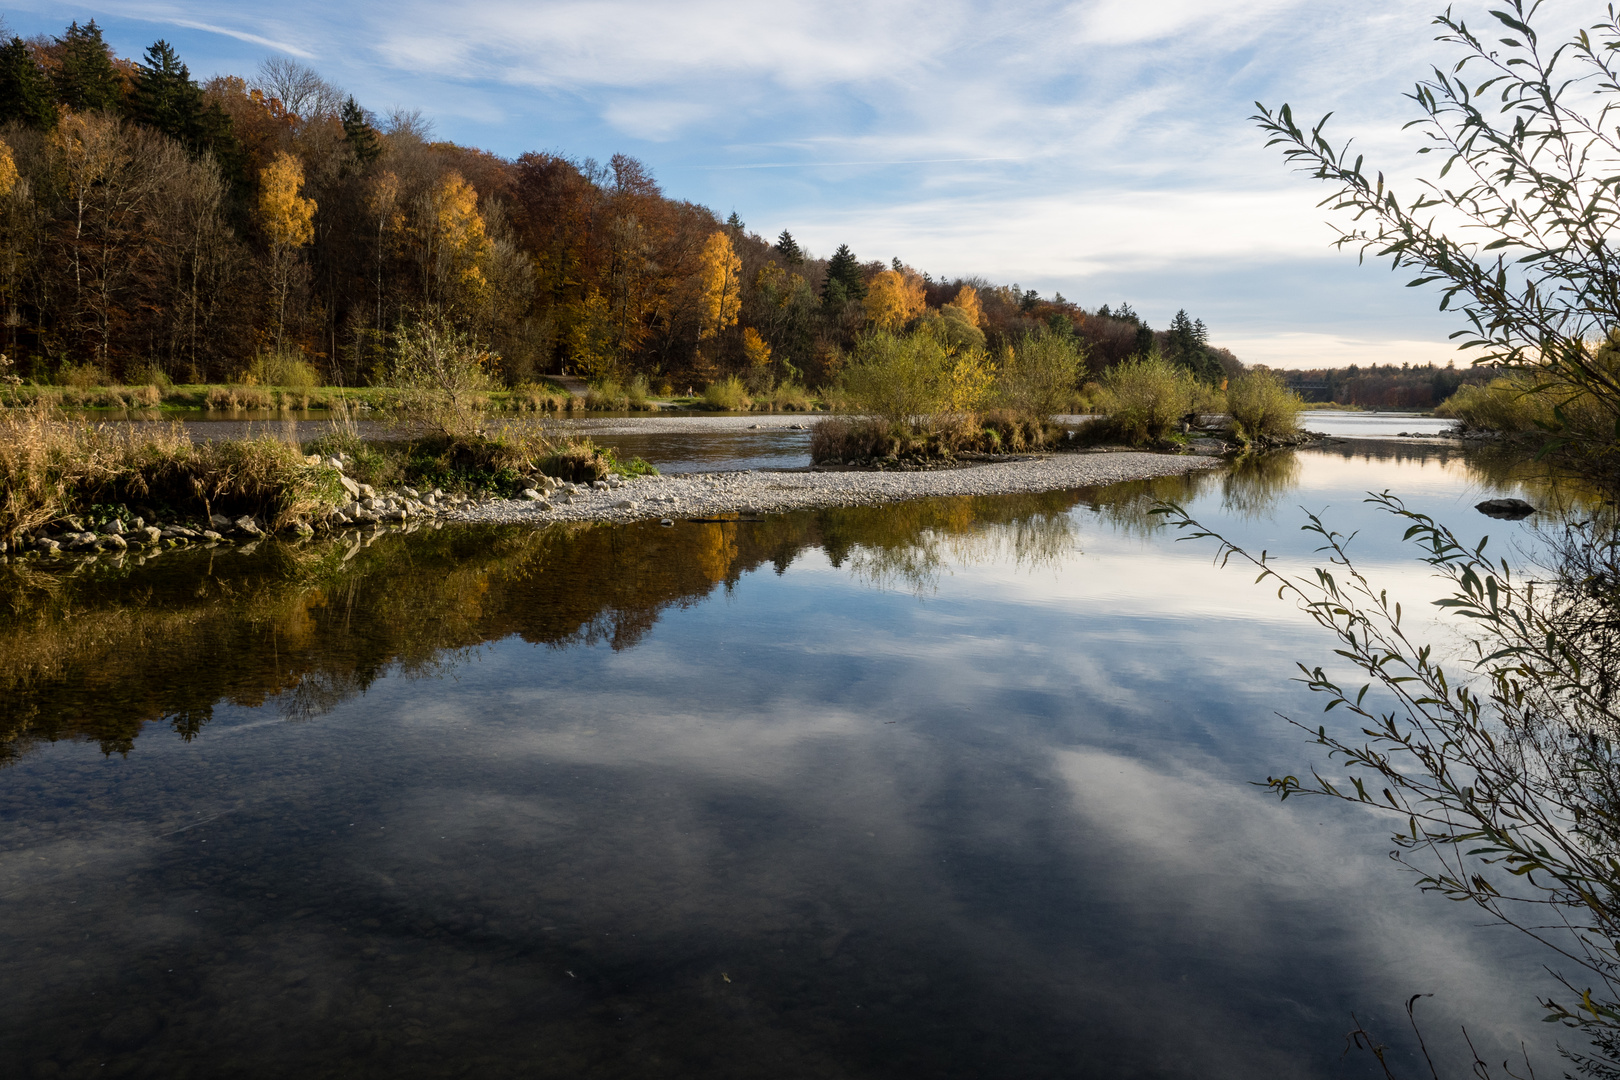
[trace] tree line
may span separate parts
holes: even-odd
[[[976,279],[937,280],[896,260],[863,262],[844,244],[826,259],[812,256],[784,229],[772,240],[697,204],[666,196],[644,163],[619,153],[605,163],[535,151],[510,159],[436,139],[418,111],[377,115],[306,67],[284,59],[267,60],[251,78],[223,74],[198,83],[170,44],[158,40],[137,60],[117,57],[93,20],[52,37],[8,38],[0,50],[0,333],[16,372],[43,382],[75,368],[112,381],[234,382],[278,356],[308,362],[324,379],[352,385],[381,377],[401,330],[430,321],[480,343],[499,377],[514,385],[552,373],[699,383],[730,374],[822,384],[834,380],[856,340],[873,329],[903,330],[944,318],[964,343],[991,347],[1036,333],[1073,337],[1095,370],[1155,348],[1214,383],[1242,369],[1231,353],[1209,346],[1203,325],[1181,312],[1168,330],[1154,332],[1127,304],[1088,311],[1062,298]]]

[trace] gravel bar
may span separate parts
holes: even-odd
[[[1039,455],[943,470],[917,471],[739,471],[685,474],[625,479],[613,488],[565,485],[548,498],[486,501],[445,514],[443,519],[485,523],[530,523],[696,519],[734,515],[754,515],[841,506],[868,506],[936,496],[991,495],[1073,489],[1189,472],[1221,465],[1217,458],[1120,451]]]

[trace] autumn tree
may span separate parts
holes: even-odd
[[[869,285],[864,304],[868,320],[883,329],[898,330],[923,313],[926,307],[925,288],[921,276],[908,268],[896,268],[877,274]]]
[[[449,172],[419,196],[413,211],[412,249],[420,275],[422,294],[430,306],[464,320],[472,308],[483,300],[488,281],[483,268],[490,248],[485,223],[478,210],[477,193],[458,172]]]
[[[257,208],[257,223],[269,247],[270,261],[271,296],[275,312],[275,343],[278,350],[282,347],[285,332],[288,297],[293,288],[300,262],[300,252],[314,237],[313,220],[317,208],[315,200],[303,196],[304,172],[302,164],[296,157],[284,151],[277,154],[270,164],[260,171],[260,191]]]
[[[710,234],[701,251],[698,282],[700,322],[699,341],[712,339],[737,322],[741,299],[740,285],[741,263],[736,254],[729,236],[723,231],[718,230]]]

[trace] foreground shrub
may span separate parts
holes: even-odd
[[[734,375],[711,383],[704,388],[700,400],[705,408],[730,411],[746,411],[751,407],[751,401],[742,380]]]
[[[487,393],[493,386],[492,369],[495,358],[467,335],[434,317],[400,329],[389,376],[391,383],[407,392],[403,412],[408,422],[455,440],[481,434],[480,412],[487,404]]]
[[[1201,395],[1195,379],[1187,370],[1154,352],[1144,356],[1134,357],[1115,365],[1104,374],[1095,403],[1106,418],[1113,435],[1135,445],[1164,439],[1196,405]]]
[[[1231,416],[1235,435],[1246,442],[1259,438],[1285,436],[1298,431],[1298,415],[1305,407],[1303,400],[1285,385],[1280,377],[1268,370],[1253,370],[1241,376],[1230,384],[1226,393],[1227,410]]]

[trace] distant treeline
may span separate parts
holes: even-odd
[[[498,374],[511,384],[555,372],[682,381],[748,372],[820,383],[833,379],[853,342],[870,327],[901,329],[945,315],[973,323],[991,350],[1032,332],[1073,335],[1095,371],[1154,346],[1214,383],[1241,368],[1234,356],[1209,346],[1203,326],[1182,312],[1168,330],[1153,331],[1127,305],[1088,311],[1064,299],[974,278],[939,281],[894,260],[862,262],[844,245],[826,259],[805,252],[786,229],[770,240],[697,204],[667,197],[642,162],[617,154],[606,164],[535,151],[510,160],[433,138],[418,111],[376,115],[305,67],[286,60],[267,61],[254,77],[219,76],[198,84],[170,45],[159,41],[137,62],[114,55],[93,20],[54,37],[11,38],[0,50],[0,285],[4,346],[21,378],[52,379],[67,371],[124,382],[238,380],[268,356],[306,360],[326,379],[359,384],[383,373],[397,329],[426,319],[447,322],[484,345]]]
[[[1430,363],[1422,365],[1376,365],[1279,371],[1286,384],[1308,402],[1333,403],[1367,408],[1424,409],[1435,407],[1452,396],[1462,384],[1484,384],[1501,372],[1494,368],[1457,367],[1453,362],[1441,367]]]

